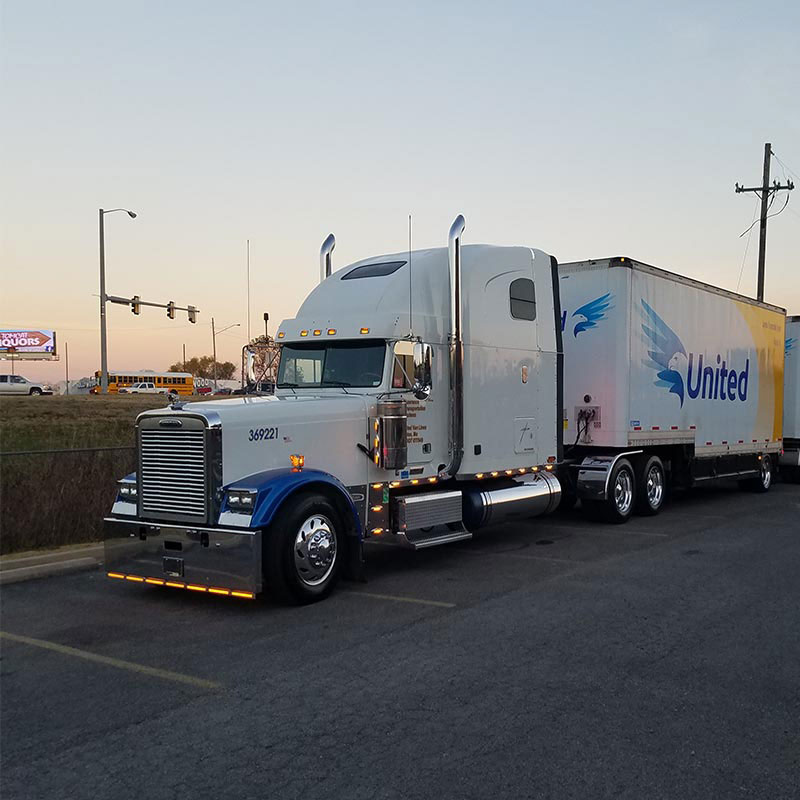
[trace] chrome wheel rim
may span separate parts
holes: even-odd
[[[654,464],[648,471],[646,479],[646,490],[648,502],[652,509],[657,509],[661,505],[663,496],[664,486],[663,474],[660,468]]]
[[[616,508],[619,514],[623,516],[629,512],[633,502],[633,482],[631,476],[627,469],[622,469],[617,474],[614,486],[614,500]]]
[[[771,471],[768,457],[767,459],[765,456],[761,461],[760,469],[761,475],[761,480],[763,488],[767,489],[771,484]]]
[[[294,563],[297,574],[302,583],[311,587],[320,585],[329,577],[335,566],[337,554],[337,544],[334,526],[327,517],[318,514],[310,517],[302,524],[295,538],[294,545]]]

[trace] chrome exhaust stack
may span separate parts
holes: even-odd
[[[331,233],[326,238],[322,244],[320,252],[320,283],[330,276],[332,271],[332,254],[336,243],[334,235]]]
[[[440,478],[444,479],[457,476],[463,456],[463,347],[461,323],[462,312],[461,295],[461,242],[465,226],[465,219],[460,213],[451,224],[448,239],[449,294],[450,315],[449,350],[449,368],[450,386],[449,390],[450,412],[449,435],[450,462],[440,474]]]

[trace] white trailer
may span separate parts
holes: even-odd
[[[782,447],[784,310],[623,257],[560,264],[559,268],[565,365],[564,400],[566,456],[573,461],[573,491],[587,506],[614,521],[624,521],[636,507],[644,513],[656,513],[664,501],[666,483],[688,484],[721,476],[748,480],[755,488],[768,489],[774,465]]]
[[[784,451],[780,458],[781,473],[790,480],[800,482],[800,315],[787,317],[785,349],[784,411],[783,434]]]
[[[699,295],[696,325],[663,364],[667,373],[711,363],[715,375],[700,393],[725,391],[730,399],[707,401],[743,407],[722,413],[724,425],[687,405],[695,386],[685,377],[683,398],[676,396],[676,379],[639,364],[647,352],[631,313],[631,293],[648,270],[586,267],[559,274],[555,258],[531,247],[460,246],[465,222],[459,216],[451,227],[446,248],[382,255],[331,272],[332,235],[322,245],[319,282],[294,317],[281,323],[275,339],[282,346],[275,394],[199,403],[176,402],[167,408],[143,413],[137,420],[138,470],[120,481],[116,501],[106,523],[106,567],[110,578],[250,599],[267,587],[278,597],[306,603],[327,596],[343,571],[357,577],[362,565],[362,544],[370,538],[418,549],[470,538],[475,530],[503,521],[546,514],[558,507],[563,491],[619,522],[628,518],[640,485],[649,487],[685,469],[695,478],[731,472],[767,490],[780,438],[767,400],[777,364],[760,331],[782,337],[782,317],[777,310],[652,272],[643,297],[663,321],[662,286],[668,303],[680,308]],[[725,350],[721,331],[712,339],[701,324],[705,302],[719,324],[736,324],[735,343]],[[651,315],[645,327],[662,347],[650,360],[665,358],[664,331]],[[584,332],[606,336],[601,346],[583,355]],[[762,440],[739,448],[728,429]],[[582,286],[589,296],[578,305],[570,292]],[[564,419],[575,440],[565,454]],[[641,509],[652,514],[660,509],[662,497]],[[569,359],[565,382],[562,326]],[[715,303],[738,307],[741,320]],[[657,411],[646,392],[661,394]],[[559,283],[568,297],[563,313]],[[687,336],[703,330],[701,343]]]

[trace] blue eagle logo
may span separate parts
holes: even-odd
[[[615,307],[612,304],[613,298],[612,293],[609,292],[583,305],[573,312],[572,317],[584,317],[577,321],[574,327],[573,333],[575,338],[581,332],[596,327],[599,321],[606,319],[606,313]]]
[[[790,352],[794,349],[797,343],[798,339],[789,337],[785,341],[785,356],[788,356]]]
[[[683,406],[685,389],[683,376],[686,371],[688,359],[685,347],[677,335],[652,308],[646,301],[642,299],[642,314],[644,321],[642,328],[647,346],[649,358],[642,363],[656,371],[655,386],[667,388],[679,398],[681,407]]]

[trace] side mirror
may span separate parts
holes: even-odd
[[[431,345],[418,342],[414,344],[413,353],[413,384],[412,391],[415,397],[420,400],[426,399],[430,396],[432,389],[432,349]]]
[[[251,351],[247,349],[246,356],[246,363],[245,376],[247,385],[252,385],[256,383],[255,364],[255,354]]]

